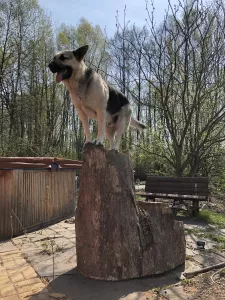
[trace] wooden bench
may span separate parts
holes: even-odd
[[[151,200],[155,202],[156,198],[162,199],[185,200],[192,200],[192,212],[195,216],[195,214],[199,213],[199,201],[208,201],[209,198],[208,179],[207,177],[175,177],[153,176],[148,176],[146,180],[145,192],[137,192],[136,194],[142,197],[146,197],[146,201]],[[176,209],[175,205],[173,205],[172,208]]]

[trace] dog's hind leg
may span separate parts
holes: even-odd
[[[98,109],[97,112],[98,129],[97,139],[96,141],[96,145],[100,145],[103,144],[103,140],[105,135],[105,130],[106,116],[105,109]]]
[[[128,128],[130,124],[131,116],[131,109],[129,104],[124,106],[123,106],[120,111],[118,119],[116,125],[116,129],[115,140],[114,144],[113,149],[118,150],[121,138],[123,134]]]
[[[115,127],[107,126],[106,127],[106,135],[110,143],[110,149],[112,149],[114,145],[115,133],[116,129]]]

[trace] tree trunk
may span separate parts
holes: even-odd
[[[183,223],[174,221],[170,209],[159,203],[150,203],[140,202],[136,203],[133,176],[133,169],[128,155],[118,153],[114,150],[108,151],[100,147],[87,144],[84,149],[84,156],[82,170],[80,180],[79,197],[76,210],[76,233],[77,267],[79,271],[88,277],[107,280],[120,280],[133,278],[162,273],[184,263],[185,259],[185,240],[184,236]]]

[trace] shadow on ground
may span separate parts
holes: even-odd
[[[204,221],[193,218],[191,218],[188,216],[176,216],[174,219],[177,221],[181,221],[185,224],[183,225],[193,225],[197,226],[208,227],[208,224],[205,222]]]
[[[162,275],[151,277],[142,278],[129,280],[125,281],[116,282],[100,281],[92,279],[86,278],[75,269],[61,275],[49,283],[49,287],[55,292],[65,294],[69,299],[78,300],[117,300],[127,296],[132,293],[140,291],[143,292],[148,291],[153,288],[166,286],[168,285],[177,283],[179,281],[179,277],[184,270],[184,265],[182,265],[173,270]],[[132,299],[138,299],[136,298],[132,297]]]

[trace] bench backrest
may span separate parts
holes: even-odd
[[[148,176],[146,182],[145,191],[149,193],[173,194],[188,195],[209,196],[208,183],[209,182],[207,177],[175,177],[153,176]]]

